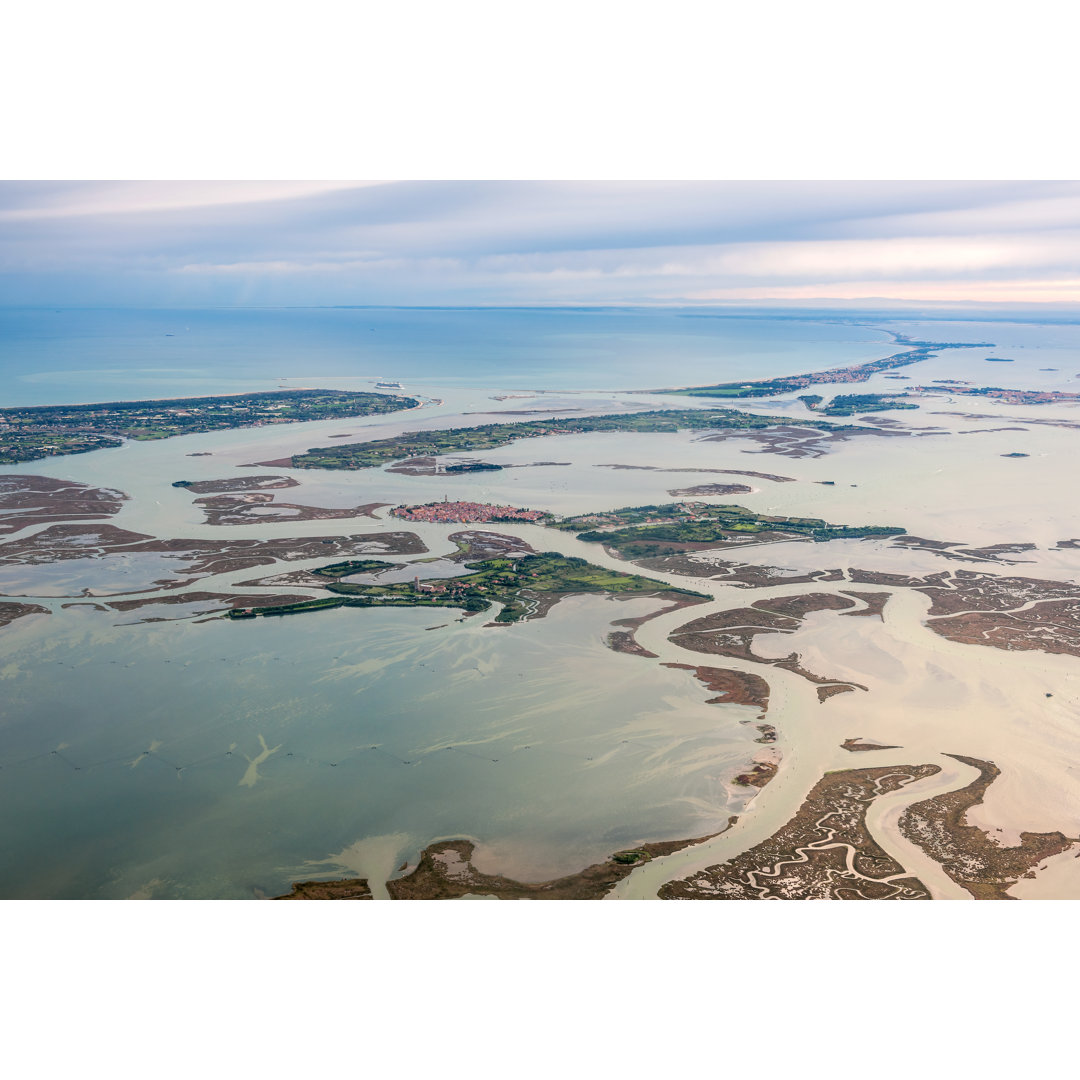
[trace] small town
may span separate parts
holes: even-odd
[[[986,397],[1014,405],[1047,404],[1066,402],[1074,402],[1080,400],[1080,394],[1067,392],[1000,388],[996,387],[972,387],[955,382],[937,381],[945,385],[925,386],[917,386],[910,388],[917,393],[940,393],[945,392],[958,395],[966,395]]]
[[[445,497],[443,501],[416,506],[397,506],[390,511],[391,515],[405,520],[444,523],[488,522],[514,520],[536,522],[545,520],[549,515],[542,511],[464,501],[449,502]]]

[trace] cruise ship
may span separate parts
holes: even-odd
[[[400,390],[404,388],[400,382],[394,381],[380,381],[375,384],[375,389],[395,389]]]

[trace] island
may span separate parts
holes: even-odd
[[[229,618],[242,619],[260,616],[278,616],[343,607],[455,607],[471,613],[489,610],[493,602],[504,605],[494,620],[497,625],[509,624],[525,618],[540,618],[565,595],[588,593],[669,598],[686,603],[702,603],[711,597],[685,589],[678,589],[655,580],[609,570],[590,564],[585,560],[548,551],[516,558],[494,558],[464,565],[471,573],[459,577],[422,580],[417,575],[412,582],[381,585],[332,581],[323,586],[331,596],[290,604],[239,609],[229,612]],[[333,576],[324,567],[323,575]]]
[[[809,395],[800,398],[811,411],[817,411],[829,416],[848,416],[860,413],[905,409],[917,409],[919,405],[903,399],[908,397],[907,393],[897,394],[852,394],[835,396],[824,408],[820,408],[821,397],[817,395]]]
[[[420,402],[413,398],[364,392],[311,389],[248,393],[233,395],[101,403],[76,405],[0,408],[0,464],[14,464],[52,456],[79,453],[121,445],[122,439],[151,440],[187,434],[256,426],[364,416],[418,407]]]
[[[365,469],[414,458],[430,461],[439,456],[494,449],[524,438],[597,432],[649,432],[672,433],[680,430],[755,431],[790,424],[788,417],[760,416],[723,408],[708,409],[658,410],[596,416],[559,417],[541,420],[485,424],[472,427],[407,432],[391,438],[310,449],[306,453],[259,464],[270,466],[312,469]],[[864,428],[836,426],[825,421],[800,420],[800,426],[835,433],[863,432]]]
[[[601,543],[609,550],[629,559],[670,555],[696,549],[741,545],[752,539],[757,542],[804,538],[817,542],[838,539],[899,536],[906,532],[897,526],[857,526],[833,525],[819,519],[762,515],[737,505],[715,505],[698,502],[681,502],[668,504],[639,506],[573,517],[554,523],[553,527],[578,533],[578,540]]]
[[[501,471],[504,467],[497,464],[480,461],[474,461],[446,465],[443,471],[447,474],[455,474],[470,473],[488,471]]]
[[[399,505],[388,511],[392,516],[411,521],[464,523],[521,521],[538,523],[549,520],[553,516],[546,512],[518,507],[477,503],[469,501],[450,501],[444,497],[444,501],[412,506]]]

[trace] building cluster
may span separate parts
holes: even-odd
[[[1080,400],[1080,394],[1058,391],[1045,391],[999,388],[977,388],[950,382],[946,385],[928,386],[918,386],[911,388],[916,392],[939,393],[946,392],[959,395],[968,395],[985,397],[1015,405],[1073,402]]]
[[[440,503],[434,503],[417,506],[397,506],[390,511],[391,515],[405,520],[444,523],[459,523],[516,520],[535,522],[543,520],[547,515],[542,511],[464,501],[450,502],[445,500]]]

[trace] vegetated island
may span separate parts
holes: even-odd
[[[607,512],[575,516],[552,524],[555,528],[578,533],[578,540],[597,543],[627,559],[671,555],[690,550],[744,544],[749,540],[761,542],[802,538],[818,542],[836,539],[871,538],[902,535],[907,530],[893,526],[851,526],[830,524],[820,519],[760,515],[739,505],[715,505],[697,502],[675,503],[624,508]]]
[[[342,607],[454,607],[470,612],[482,612],[496,602],[503,605],[494,622],[507,625],[524,618],[540,618],[565,595],[588,593],[670,598],[689,603],[701,603],[711,598],[702,593],[674,588],[656,580],[604,569],[579,558],[546,552],[514,558],[497,558],[464,564],[471,573],[461,576],[382,585],[329,582],[324,587],[332,596],[298,603],[230,611],[229,617],[236,619],[291,614]],[[337,576],[335,567],[323,567],[322,575]]]
[[[993,347],[991,343],[942,343],[915,341],[894,333],[895,341],[912,346],[903,352],[874,361],[823,371],[750,382],[732,382],[703,386],[656,390],[650,392],[701,397],[743,398],[772,396],[804,389],[815,384],[825,384],[865,382],[872,376],[881,372],[927,360],[936,355],[936,350]]]
[[[821,407],[822,397],[818,395],[806,395],[798,397],[810,410],[831,416],[848,416],[860,413],[919,408],[917,404],[903,399],[908,398],[907,394],[890,394],[873,393],[865,394],[836,395],[826,406]]]
[[[58,455],[80,453],[121,445],[121,439],[152,440],[187,434],[255,426],[352,417],[391,412],[419,406],[417,399],[376,393],[313,389],[262,392],[232,395],[55,406],[0,408],[0,463],[12,464]]]
[[[459,474],[489,471],[500,471],[504,468],[502,465],[480,461],[473,461],[446,465],[442,472],[449,474]]]
[[[260,463],[264,465],[325,469],[355,469],[370,468],[409,458],[430,458],[467,452],[491,450],[524,438],[596,432],[672,433],[681,430],[758,430],[791,424],[790,418],[754,415],[731,409],[654,410],[632,413],[488,424],[474,427],[408,432],[386,439],[316,448],[290,458]],[[800,427],[818,428],[831,433],[864,431],[858,427],[845,428],[823,421],[799,420]]]

